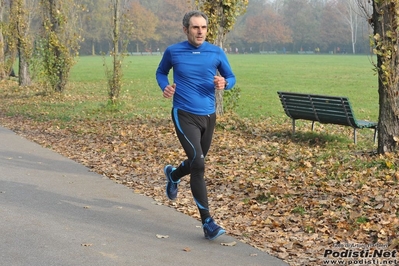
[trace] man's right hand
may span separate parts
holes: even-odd
[[[173,96],[175,92],[176,84],[174,83],[175,84],[166,86],[163,92],[163,97],[167,98],[171,98]]]

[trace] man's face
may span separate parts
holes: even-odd
[[[205,41],[207,32],[207,26],[206,21],[202,16],[200,17],[191,17],[190,21],[190,25],[188,29],[187,28],[183,28],[184,31],[187,36],[188,42],[194,46],[198,47],[199,46]]]

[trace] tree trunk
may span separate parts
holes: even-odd
[[[16,28],[17,30],[17,48],[19,56],[19,74],[18,72],[19,84],[21,86],[31,86],[31,80],[29,70],[29,63],[30,55],[31,43],[28,37],[29,21],[26,9],[26,4],[24,0],[19,0],[16,2],[17,8]]]
[[[7,77],[5,69],[6,68],[5,63],[5,54],[4,39],[3,35],[1,31],[0,29],[0,80],[2,80]]]
[[[92,56],[95,56],[96,55],[95,50],[95,42],[93,39],[92,44]]]
[[[64,56],[59,45],[54,45],[53,50],[54,55],[57,60],[52,66],[51,68],[56,71],[56,74],[58,78],[58,79],[55,85],[54,83],[54,88],[56,92],[62,92],[65,88],[66,82],[66,78],[64,74],[64,69],[60,69],[57,65]],[[49,10],[51,26],[51,32],[56,33],[54,34],[58,35],[60,31],[60,24],[56,14],[59,12],[57,6],[57,1],[60,1],[58,0],[49,0],[49,4],[50,10]],[[58,40],[61,36],[57,36]]]
[[[216,98],[216,115],[222,115],[224,114],[223,105],[223,95],[224,91],[222,90],[215,90]]]
[[[223,101],[224,90],[216,90],[215,94],[216,100],[216,115],[220,116],[224,114]],[[225,32],[223,28],[219,25],[218,24],[214,43],[214,44],[218,46],[222,49],[223,49],[223,45],[225,37]],[[219,6],[218,11],[219,14],[223,14],[223,10],[221,6],[220,8]]]
[[[113,48],[112,46],[113,52],[113,71],[112,76],[108,77],[109,87],[109,98],[114,105],[117,101],[119,96],[121,85],[122,72],[121,70],[122,64],[121,55],[119,51],[120,27],[120,4],[119,0],[114,0],[113,7],[114,11],[113,18],[113,31],[112,42]]]
[[[394,22],[397,18],[395,13],[397,8],[392,1],[383,1],[383,3],[377,3],[373,0],[373,12],[374,34],[376,36],[381,36],[380,40],[376,39],[378,78],[379,106],[378,135],[378,153],[382,154],[397,150],[399,138],[399,97],[398,65],[399,67],[398,53],[392,45],[398,45],[397,40],[392,40],[388,31],[395,31],[396,27]],[[391,58],[386,56],[388,46],[385,44],[391,44],[391,48],[389,52],[393,54]],[[389,69],[383,70],[387,66],[387,62],[389,65]],[[378,45],[379,40],[383,45]],[[392,2],[388,4],[387,2]]]
[[[4,79],[7,75],[6,74],[5,67],[6,69],[5,62],[5,49],[3,31],[3,25],[5,24],[3,20],[4,6],[4,5],[3,1],[0,0],[0,24],[1,22],[0,31],[0,80]]]
[[[18,75],[19,83],[20,86],[29,86],[31,85],[31,81],[29,69],[29,65],[24,55],[22,57],[20,52],[19,61],[19,71]]]

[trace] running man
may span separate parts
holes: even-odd
[[[200,214],[205,238],[212,240],[225,233],[224,229],[215,223],[209,212],[207,189],[204,177],[205,167],[205,158],[210,147],[216,122],[215,105],[215,89],[220,90],[230,89],[234,87],[236,80],[226,56],[221,48],[205,41],[208,27],[208,18],[202,11],[192,11],[185,14],[183,20],[183,30],[188,40],[169,46],[165,51],[156,72],[156,79],[165,99],[173,97],[172,119],[177,136],[186,154],[187,158],[176,168],[171,165],[165,165],[164,170],[166,177],[166,194],[171,201],[177,197],[179,180],[186,175],[190,175],[190,185],[193,197]],[[169,84],[168,73],[173,68],[173,83]]]

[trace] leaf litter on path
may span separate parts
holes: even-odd
[[[221,117],[206,161],[206,179],[211,210],[216,220],[233,236],[242,241],[282,259],[292,265],[321,265],[326,250],[334,248],[336,244],[351,243],[369,245],[380,244],[389,247],[398,248],[399,230],[398,158],[398,154],[377,155],[372,152],[358,150],[351,144],[346,148],[338,142],[331,145],[325,140],[314,137],[291,138],[289,125],[278,125],[269,119],[255,123]],[[192,199],[188,178],[182,180],[177,201],[169,202],[164,193],[165,180],[162,170],[165,164],[177,165],[185,156],[174,133],[172,123],[166,118],[133,118],[127,123],[123,120],[84,120],[69,122],[67,126],[60,126],[58,121],[35,121],[19,117],[0,116],[0,123],[23,136],[76,161],[96,172],[131,188],[137,193],[152,197],[156,203],[169,206],[199,220],[198,212]],[[329,134],[341,134],[344,129],[350,135],[350,129],[334,126],[329,128]]]

